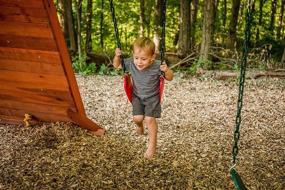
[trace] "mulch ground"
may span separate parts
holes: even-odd
[[[158,152],[155,158],[151,160],[143,160],[143,154],[146,149],[147,141],[147,135],[139,136],[135,134],[131,113],[131,107],[123,93],[121,77],[97,76],[76,76],[87,114],[90,118],[103,127],[107,129],[107,134],[102,137],[95,137],[86,131],[71,123],[46,123],[26,128],[22,126],[0,125],[0,189],[111,189],[137,189],[150,190],[161,189],[165,190],[172,189],[182,190],[187,189],[234,189],[234,185],[230,179],[229,170],[232,164],[232,147],[238,89],[237,80],[217,81],[211,77],[185,78],[178,74],[173,81],[166,83],[163,104],[162,118],[158,120],[159,124],[158,143]],[[279,79],[262,78],[255,80],[246,80],[245,89],[237,169],[248,189],[285,189],[285,80]]]

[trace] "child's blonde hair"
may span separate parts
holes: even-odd
[[[135,47],[139,47],[140,48],[149,50],[152,55],[155,53],[155,46],[154,42],[150,39],[146,37],[140,37],[136,39],[133,44],[133,50]]]

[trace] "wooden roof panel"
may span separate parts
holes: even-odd
[[[48,17],[46,12],[44,8],[38,8],[20,7],[0,5],[0,21],[13,22],[33,23],[49,23]]]
[[[20,8],[24,7],[35,8],[40,8],[45,9],[44,5],[43,0],[0,0],[0,5],[3,6],[18,7],[22,7]]]
[[[16,48],[25,49],[37,50],[50,51],[57,51],[57,46],[54,40],[52,39],[36,37],[22,36],[13,35],[9,34],[0,34],[0,47]]]
[[[50,25],[46,23],[47,24],[41,23],[36,24],[34,23],[13,22],[9,22],[5,21],[6,22],[0,21],[1,30],[0,31],[0,35],[4,35],[7,34],[15,36],[31,37],[42,38],[53,39],[53,34],[50,28]]]
[[[59,53],[60,52],[55,52],[38,50],[26,49],[18,48],[0,47],[0,59],[6,59],[24,61],[30,61],[44,63],[52,64],[56,64],[62,67],[64,67],[60,64],[61,62],[61,57]]]
[[[32,73],[45,74],[62,75],[62,73],[64,73],[62,66],[51,62],[52,63],[38,62],[31,61],[15,60],[8,59],[2,58],[4,59],[0,59],[0,70],[16,71]]]

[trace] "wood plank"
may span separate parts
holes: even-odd
[[[43,74],[64,75],[64,71],[61,65],[59,64],[53,63],[37,62],[27,61],[13,60],[7,59],[3,58],[5,59],[0,59],[0,70],[17,71],[22,72],[26,72],[42,74]]]
[[[48,14],[52,30],[53,30],[54,37],[56,41],[62,60],[63,67],[65,71],[71,90],[78,112],[82,115],[86,115],[85,111],[79,91],[75,76],[72,67],[70,57],[62,31],[59,23],[57,14],[53,1],[45,0],[43,0],[44,3]]]
[[[26,61],[41,62],[53,64],[55,63],[61,65],[61,60],[60,56],[58,52],[53,52],[37,50],[32,50],[16,48],[10,48],[0,47],[0,59],[8,59],[13,60]]]
[[[46,38],[53,39],[53,35],[50,27],[49,24],[37,24],[31,23],[11,22],[6,22],[0,21],[1,30],[0,31],[0,35],[5,35],[22,36],[33,37],[42,38]]]
[[[37,88],[39,89],[31,88],[22,88],[24,87],[15,88],[15,87],[11,85],[7,85],[3,84],[5,85],[0,85],[0,93],[3,91],[14,91],[12,92],[19,94],[17,95],[26,94],[30,96],[35,96],[35,95],[39,96],[43,96],[52,98],[57,99],[63,101],[72,102],[71,105],[73,105],[73,99],[70,92],[69,93],[69,89],[65,90],[60,89],[56,90],[52,89],[47,89]]]
[[[61,96],[54,97],[56,96],[49,96],[33,93],[20,93],[21,91],[17,89],[15,90],[10,90],[0,91],[0,97],[1,101],[9,100],[13,100],[15,101],[31,103],[48,105],[61,106],[69,106],[74,107],[74,103],[73,100],[68,100],[64,99],[65,97],[66,96],[61,97]]]
[[[42,0],[0,0],[0,6],[5,6],[18,7],[22,7],[39,8],[44,8],[44,5]]]
[[[8,120],[8,119],[17,121],[13,124],[20,124],[22,123],[24,118],[24,114],[26,114],[27,113],[26,110],[8,109],[10,110],[6,109],[0,107],[0,124],[5,122],[1,122],[1,120]],[[62,114],[46,113],[36,112],[38,111],[34,110],[28,113],[29,114],[35,117],[35,119],[39,120],[40,121],[48,121],[46,122],[52,121],[50,122],[57,121],[66,121],[70,122],[72,121],[67,114]]]
[[[35,82],[28,82],[18,81],[16,82],[11,79],[4,80],[0,79],[0,88],[2,88],[4,86],[11,86],[11,88],[18,89],[24,89],[32,91],[47,91],[51,90],[55,91],[63,89],[64,90],[69,90],[65,87],[61,87],[60,85],[55,84],[54,87],[50,82],[49,84],[45,83]],[[8,81],[9,80],[11,81]]]
[[[0,47],[16,48],[31,49],[35,50],[54,51],[58,51],[57,48],[57,46],[54,40],[50,38],[46,38],[30,37],[26,37],[11,35],[2,35],[4,34],[0,35]]]
[[[68,114],[72,120],[83,128],[84,128],[92,132],[94,135],[99,136],[103,136],[105,133],[105,129],[102,128],[84,115],[78,113],[71,110],[68,110]]]
[[[22,102],[11,100],[2,100],[4,101],[0,101],[0,108],[2,108],[4,110],[10,110],[12,109],[23,110],[23,112],[31,114],[31,113],[35,113],[31,115],[33,115],[40,112],[40,113],[51,114],[51,113],[54,114],[65,115],[67,114],[67,110],[72,108],[73,110],[74,108],[75,107],[67,106],[62,106],[64,105],[58,106],[50,105],[34,103],[30,103]]]
[[[42,74],[30,73],[12,71],[0,70],[0,86],[5,86],[10,85],[15,87],[16,88],[25,88],[46,89],[58,89],[67,90],[69,89],[69,85],[65,77],[66,76],[59,76]]]
[[[36,101],[40,102],[47,101],[51,104],[59,104],[63,102],[64,104],[74,106],[74,103],[71,95],[69,91],[58,90],[54,90],[44,89],[45,90],[39,89],[19,88],[15,88],[4,84],[0,84],[0,95],[5,96],[12,96],[12,95],[18,98],[20,97],[27,100],[22,100],[25,102],[29,102],[29,98],[33,101],[31,102]]]
[[[14,124],[14,125],[18,124],[22,124],[23,120],[22,122],[23,118],[21,117],[12,116],[2,115],[0,113],[0,124],[11,124],[9,125]]]
[[[4,115],[0,115],[0,123],[8,124],[13,125],[13,124],[16,125],[20,125],[25,126],[25,124],[27,123],[23,122],[23,117],[9,116],[9,117]],[[29,124],[30,126],[35,125],[40,123],[39,121],[33,118],[30,121],[29,119]]]
[[[31,23],[39,23],[48,24],[49,22],[47,14],[45,9],[43,8],[38,8],[18,7],[12,7],[0,5],[0,21],[18,22]]]

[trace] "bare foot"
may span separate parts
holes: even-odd
[[[136,133],[139,135],[143,135],[144,133],[144,128],[142,127],[136,127]]]
[[[156,148],[154,147],[148,147],[145,153],[144,154],[144,158],[148,159],[152,159],[154,157],[156,150]]]

